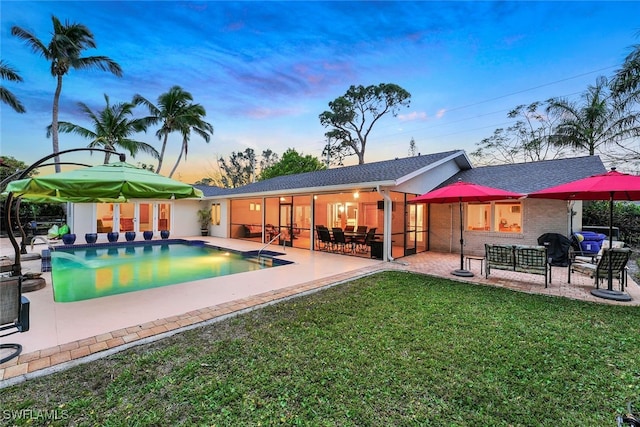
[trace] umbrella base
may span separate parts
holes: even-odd
[[[591,294],[598,297],[611,300],[627,302],[633,299],[627,294],[623,292],[619,291],[604,289],[595,289],[591,291]]]
[[[474,275],[473,273],[467,270],[463,269],[455,269],[451,274],[456,276],[463,277],[473,277]]]

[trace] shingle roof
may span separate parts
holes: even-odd
[[[459,178],[464,181],[521,193],[529,193],[546,188],[587,177],[596,174],[605,173],[606,169],[598,156],[587,156],[583,157],[549,160],[534,162],[479,167],[459,172],[439,186],[440,187],[456,182]]]
[[[434,163],[456,155],[461,155],[464,151],[456,150],[445,152],[336,168],[320,171],[278,177],[230,189],[206,186],[195,186],[203,191],[205,197],[228,196],[267,192],[298,190],[302,191],[312,188],[367,183],[392,182],[400,179]],[[593,175],[607,172],[599,156],[585,156],[581,157],[479,167],[462,170],[441,184],[438,188],[460,180],[521,193],[528,193]]]
[[[387,182],[398,180],[416,171],[446,158],[465,154],[460,149],[446,152],[402,158],[392,160],[369,163],[360,165],[340,167],[321,171],[303,173],[293,175],[281,176],[232,189],[225,189],[217,187],[201,186],[195,186],[204,192],[205,197],[247,194],[254,193],[293,190],[301,190],[329,186],[335,186],[364,183]]]

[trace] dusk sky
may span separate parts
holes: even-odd
[[[90,123],[76,105],[82,101],[95,110],[104,108],[104,93],[114,102],[130,101],[136,92],[155,102],[158,96],[177,84],[194,95],[194,102],[202,104],[215,131],[209,144],[192,134],[188,158],[173,177],[190,183],[216,171],[216,158],[251,147],[259,154],[268,148],[281,155],[288,147],[319,158],[326,141],[318,116],[352,85],[396,83],[411,93],[411,107],[378,122],[369,138],[364,161],[369,162],[407,156],[412,137],[422,154],[457,149],[474,150],[477,143],[499,127],[509,126],[508,111],[516,106],[555,97],[577,98],[599,75],[612,76],[634,44],[640,43],[640,2],[314,2],[114,1],[110,2],[2,1],[0,5],[2,59],[18,71],[25,82],[1,82],[23,102],[28,113],[19,115],[5,105],[1,105],[0,153],[30,163],[52,152],[52,143],[46,136],[56,81],[49,73],[50,65],[9,32],[14,24],[33,32],[48,45],[52,30],[51,16],[85,25],[94,33],[97,49],[85,51],[83,56],[104,55],[119,63],[125,75],[121,78],[102,71],[73,70],[64,77],[59,118],[90,128]],[[181,137],[171,136],[162,172],[168,175],[179,152]],[[89,141],[69,134],[60,134],[60,150],[86,146]],[[161,148],[153,128],[135,138]],[[83,160],[93,164],[102,162],[102,155],[85,156]],[[158,164],[147,155],[127,161]]]

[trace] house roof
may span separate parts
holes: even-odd
[[[238,188],[228,189],[206,186],[195,186],[203,191],[205,197],[228,196],[298,191],[304,192],[314,189],[332,190],[342,187],[389,185],[395,185],[404,178],[412,175],[421,170],[427,170],[444,161],[454,159],[456,160],[460,168],[470,168],[471,166],[463,150],[455,150],[446,152],[402,158],[392,160],[369,163],[361,165],[347,166],[312,172],[282,176],[249,184]]]
[[[379,185],[388,186],[396,185],[408,177],[414,176],[418,173],[423,173],[447,160],[455,160],[461,170],[445,181],[436,188],[461,180],[483,185],[521,193],[528,193],[605,172],[607,172],[599,156],[589,156],[522,163],[487,166],[472,168],[463,150],[445,152],[370,163],[291,175],[281,176],[231,189],[207,186],[194,186],[203,191],[205,197],[223,197],[246,196],[254,194],[305,192],[322,190],[331,191],[358,186],[366,187]]]
[[[530,162],[479,167],[467,170],[462,170],[441,184],[438,188],[460,180],[520,193],[529,193],[593,175],[607,172],[599,156],[585,156],[581,157]]]

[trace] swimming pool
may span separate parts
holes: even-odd
[[[224,248],[206,245],[203,241],[191,241],[174,239],[164,241],[134,242],[88,245],[69,245],[58,247],[51,253],[53,294],[55,302],[72,302],[181,283],[207,278],[222,276],[262,269],[290,263],[291,262],[270,257],[256,257],[254,253],[235,252]]]

